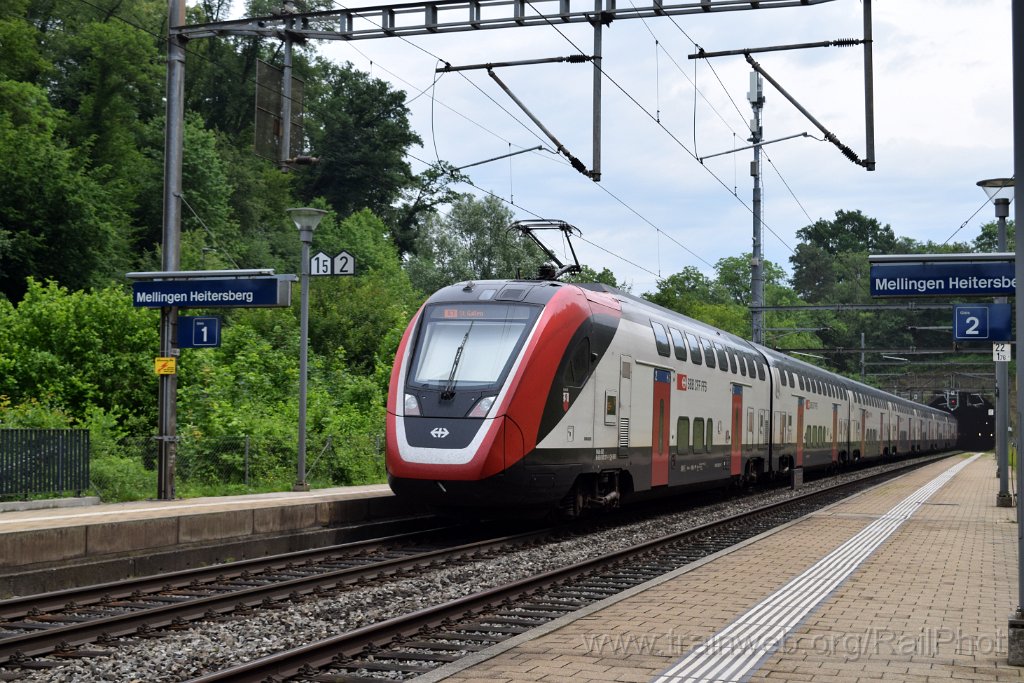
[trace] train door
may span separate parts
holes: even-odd
[[[618,457],[629,457],[629,445],[631,406],[631,391],[632,357],[627,355],[622,355],[620,361],[619,398],[618,443]]]
[[[860,418],[860,429],[859,438],[860,446],[858,450],[858,455],[866,455],[866,445],[867,413],[866,409],[862,408],[860,410],[861,417]]]
[[[896,416],[896,421],[895,432],[896,434],[894,450],[894,455],[902,452],[900,447],[901,445],[901,434],[902,418],[898,413]]]
[[[671,387],[672,389],[671,371],[666,369],[654,369],[652,420],[652,458],[651,487],[667,485],[669,468],[670,416]]]
[[[831,459],[832,463],[836,463],[838,459],[839,420],[839,404],[833,403],[832,406],[832,446]]]
[[[796,436],[796,467],[803,467],[804,447],[804,413],[805,401],[804,397],[797,397],[797,413]]]
[[[730,461],[730,471],[732,475],[742,475],[743,414],[743,386],[738,384],[732,384],[732,399],[731,442]]]

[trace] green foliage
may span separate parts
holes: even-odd
[[[614,274],[611,270],[606,267],[599,272],[586,265],[582,265],[579,273],[568,275],[561,279],[567,282],[578,283],[601,283],[628,292],[630,288],[625,282],[618,283]]]
[[[109,411],[127,410],[126,421],[136,424],[149,424],[156,418],[152,406],[157,384],[152,369],[153,358],[158,347],[156,318],[153,312],[132,307],[130,298],[118,287],[109,287],[89,293],[83,291],[71,292],[53,282],[42,284],[30,278],[25,298],[15,307],[8,303],[0,306],[0,392],[19,404],[33,400],[64,411],[71,417],[83,419],[94,406]]]
[[[305,90],[306,108],[313,116],[305,131],[311,142],[312,154],[320,159],[319,163],[301,172],[299,192],[306,202],[321,196],[342,216],[367,207],[378,215],[386,215],[403,190],[413,184],[413,175],[403,155],[411,146],[423,142],[409,125],[404,92],[392,90],[389,84],[357,70],[350,64],[339,66],[322,59],[317,60]]]
[[[51,278],[75,289],[98,285],[124,272],[127,250],[125,241],[127,218],[110,189],[93,178],[88,167],[55,134],[64,116],[49,106],[42,90],[29,84],[3,80],[0,84],[0,155],[5,161],[0,167],[0,280],[0,292],[16,302],[24,295],[26,277]]]
[[[692,266],[687,266],[681,271],[658,282],[658,288],[656,292],[642,295],[648,300],[664,307],[697,318],[698,308],[709,303],[724,303],[727,297],[724,291],[712,280]]]
[[[972,243],[973,251],[986,253],[999,251],[998,246],[998,221],[992,221],[982,225],[980,234]],[[1013,220],[1008,219],[1006,222],[1006,251],[1015,251],[1015,226]],[[968,249],[957,250],[963,252],[969,251]]]
[[[435,215],[427,221],[420,235],[414,255],[407,260],[406,268],[414,285],[423,292],[431,293],[445,286],[464,280],[482,280],[534,276],[547,258],[535,244],[508,230],[508,226],[513,222],[513,212],[492,195],[479,199],[466,195],[453,204],[447,216]]]

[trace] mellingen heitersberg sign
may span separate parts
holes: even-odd
[[[290,302],[290,286],[288,282],[275,277],[260,278],[151,281],[133,283],[133,306],[157,308],[167,306],[202,308],[217,307],[264,307],[287,306]]]
[[[982,296],[1011,296],[1015,294],[1015,263],[997,262],[986,262],[968,263],[939,262],[914,264],[872,264],[870,268],[870,281],[871,297]]]

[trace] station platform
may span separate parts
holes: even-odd
[[[104,583],[129,576],[151,574],[261,555],[287,552],[344,540],[343,529],[361,522],[405,517],[426,512],[396,499],[386,484],[249,495],[70,506],[42,509],[35,507],[0,511],[0,599],[79,585]]]
[[[590,682],[675,683],[702,681],[827,681],[836,682],[1024,681],[1024,669],[1007,664],[1008,617],[1017,604],[1017,510],[995,506],[998,483],[993,455],[968,455],[944,459],[653,581],[418,678],[419,683],[445,680],[454,683]]]

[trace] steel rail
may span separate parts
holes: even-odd
[[[27,658],[103,640],[153,630],[230,612],[240,607],[255,607],[267,601],[306,596],[325,589],[336,589],[363,578],[396,573],[412,567],[427,565],[443,558],[463,557],[495,547],[528,543],[553,532],[548,528],[448,547],[354,567],[349,567],[203,597],[182,596],[180,601],[131,612],[48,628],[40,628],[0,640],[0,663],[22,661]],[[171,597],[135,595],[126,598],[146,603],[148,598],[166,603]],[[143,579],[142,585],[159,579]],[[262,580],[259,576],[253,576],[252,581]],[[49,620],[59,622],[59,615]],[[73,604],[72,608],[86,607]],[[177,589],[191,587],[187,584]]]
[[[887,478],[945,457],[948,453],[925,461],[917,460],[902,467],[780,501],[630,547],[498,587],[489,589],[442,604],[360,628],[350,632],[192,679],[185,683],[261,683],[284,680],[297,675],[316,676],[315,669],[329,665],[343,657],[351,657],[368,647],[399,637],[408,637],[422,628],[439,626],[452,619],[508,599],[532,592],[595,570],[607,565],[614,565],[686,539],[712,534],[719,529],[774,512],[785,507],[802,505],[816,498],[827,497],[847,488],[859,488],[874,480]]]

